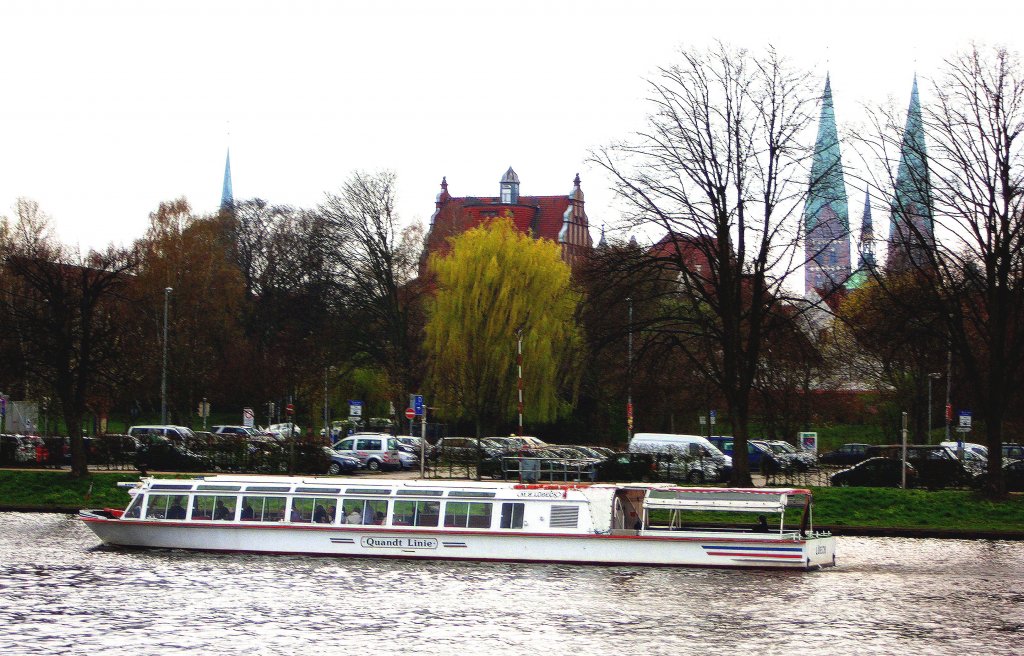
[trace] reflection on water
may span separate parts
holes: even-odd
[[[1024,544],[1013,542],[838,538],[839,568],[813,573],[656,568],[430,562],[242,555],[199,554],[179,551],[135,551],[98,547],[92,532],[75,519],[62,515],[0,514],[0,654],[445,654],[659,654],[1014,654],[1024,650]]]

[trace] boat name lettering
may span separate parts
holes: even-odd
[[[556,490],[527,490],[517,492],[517,497],[542,498],[563,498],[566,494],[562,491]]]
[[[362,547],[373,548],[391,548],[414,549],[436,549],[438,545],[437,539],[433,538],[401,537],[389,537],[365,536],[360,538],[360,543]]]
[[[816,555],[822,555],[826,554],[826,548],[824,545],[820,545],[816,547]]]

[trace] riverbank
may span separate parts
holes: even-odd
[[[954,490],[933,491],[878,488],[815,488],[814,525],[839,535],[853,535],[1024,540],[1024,495],[1014,493],[1005,501],[991,502],[970,491]],[[0,511],[75,513],[83,507],[104,507],[123,508],[128,502],[128,494],[115,486],[117,482],[137,479],[138,472],[95,472],[86,480],[72,479],[65,470],[0,470]],[[191,477],[191,473],[167,476]],[[370,474],[360,474],[359,478],[371,478]]]

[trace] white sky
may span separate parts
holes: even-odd
[[[1024,3],[1006,1],[720,2],[486,1],[185,1],[1,0],[0,5],[0,214],[7,214],[19,195],[36,200],[54,219],[61,239],[86,249],[140,238],[157,203],[185,195],[197,212],[214,211],[219,204],[226,147],[230,144],[235,199],[261,197],[273,203],[311,207],[356,169],[393,168],[399,175],[399,212],[404,219],[428,221],[441,177],[447,175],[452,195],[496,195],[501,174],[511,165],[520,176],[522,195],[566,194],[579,171],[594,236],[615,217],[607,181],[584,162],[589,150],[638,128],[646,114],[644,78],[673,61],[680,45],[705,45],[715,38],[755,49],[769,42],[796,62],[823,75],[830,70],[839,129],[861,118],[860,104],[878,104],[891,97],[905,107],[915,69],[923,78],[935,73],[941,60],[972,40],[1024,50]],[[861,199],[850,194],[851,224],[859,226]],[[876,209],[875,223],[882,230],[887,223]]]

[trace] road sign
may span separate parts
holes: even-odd
[[[350,417],[362,417],[363,402],[360,400],[349,400],[350,410]]]
[[[959,433],[968,433],[972,430],[971,429],[968,425],[968,427],[963,426],[959,426],[955,428],[955,431]]]
[[[970,411],[966,410],[961,410],[959,413],[959,426],[962,427],[970,428],[972,424],[972,415]]]
[[[210,411],[210,403],[206,401],[201,401],[198,405],[198,416],[205,418],[209,417]]]
[[[293,404],[290,403],[285,406],[285,413],[290,416],[295,414],[295,408]]]
[[[716,410],[710,410],[709,413],[710,424],[714,425],[716,422]]]
[[[414,408],[407,408],[405,411],[405,417],[410,420],[414,419],[416,415]]]
[[[254,423],[254,412],[252,408],[243,408],[243,425],[246,427],[253,427]]]
[[[424,414],[424,401],[422,395],[414,395],[414,401],[413,406],[416,416],[420,416]]]
[[[707,424],[707,419],[705,416],[701,415],[699,417],[699,422],[701,426],[703,426]]]

